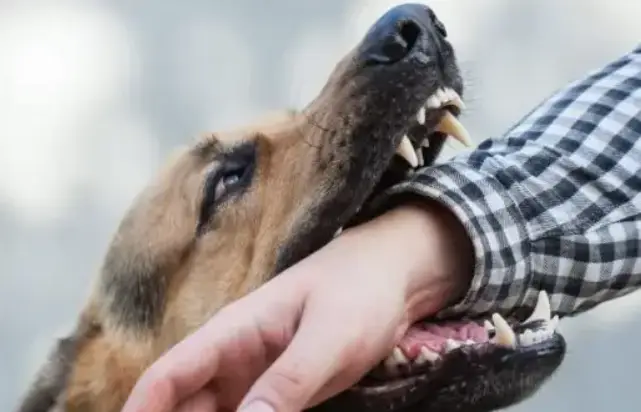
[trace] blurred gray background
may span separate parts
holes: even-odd
[[[150,1],[0,1],[0,335],[0,411],[10,410],[55,338],[67,332],[82,303],[112,233],[128,203],[175,146],[190,141],[198,132],[238,125],[268,110],[301,106],[317,92],[338,58],[357,42],[371,23],[396,1],[384,0],[193,0],[188,2]],[[469,110],[463,120],[477,141],[500,133],[554,89],[632,49],[641,38],[641,2],[629,0],[435,0],[430,2],[447,26],[467,74]],[[641,295],[634,294],[602,306],[581,318],[562,321],[562,328],[570,344],[568,358],[561,370],[539,394],[513,411],[569,411],[638,410],[641,328]]]

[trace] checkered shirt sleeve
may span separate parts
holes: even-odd
[[[484,141],[473,151],[421,170],[409,180],[392,188],[384,198],[413,193],[442,202],[458,216],[473,241],[475,252],[475,272],[468,292],[461,301],[441,313],[445,316],[465,314],[476,315],[497,311],[509,315],[534,306],[539,291],[544,290],[549,294],[553,312],[563,316],[575,315],[603,302],[632,292],[641,285],[641,46],[617,60],[556,92],[500,137]]]

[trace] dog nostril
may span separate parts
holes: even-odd
[[[415,23],[411,21],[403,21],[398,24],[396,29],[384,40],[380,46],[380,53],[375,53],[379,56],[371,56],[376,62],[387,64],[394,63],[402,59],[411,51],[418,39],[421,31],[420,27]]]
[[[410,51],[414,46],[420,35],[421,29],[415,22],[411,21],[404,21],[400,23],[399,33],[400,37],[406,42],[406,53]]]

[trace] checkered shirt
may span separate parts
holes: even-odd
[[[423,169],[409,180],[392,188],[385,197],[413,193],[442,202],[458,216],[473,242],[475,253],[475,270],[470,289],[461,301],[444,311],[440,315],[478,315],[496,311],[509,315],[520,309],[533,308],[539,291],[544,290],[549,294],[553,312],[563,316],[578,314],[608,300],[627,294],[641,285],[641,46],[617,60],[556,92],[500,137],[484,141],[474,151]]]

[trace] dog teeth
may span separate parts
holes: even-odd
[[[445,341],[445,343],[443,348],[445,353],[448,353],[463,346],[477,345],[475,344],[479,343],[471,339],[467,339],[464,341],[460,341],[449,338]]]
[[[532,313],[528,319],[524,323],[528,323],[537,320],[541,320],[547,322],[551,321],[551,307],[548,295],[546,291],[541,291],[538,296],[538,299],[535,307]]]
[[[389,373],[394,374],[398,372],[399,366],[407,365],[409,361],[402,351],[399,347],[395,347],[391,354],[385,359],[384,364],[386,369]]]
[[[342,233],[343,229],[342,227],[340,228],[335,232],[334,237],[337,237]]]
[[[524,346],[528,346],[536,344],[544,341],[550,338],[553,334],[554,330],[550,328],[543,328],[545,329],[533,330],[529,329],[520,334],[518,339],[520,345]]]
[[[484,320],[484,328],[488,333],[495,332],[495,336],[489,342],[513,348],[515,348],[517,344],[521,346],[528,346],[543,342],[551,338],[558,331],[559,318],[557,314],[549,320],[549,300],[546,293],[542,292],[539,298],[539,302],[535,311],[536,316],[532,317],[523,324],[534,320],[541,321],[546,321],[545,326],[532,329],[527,329],[516,336],[514,331],[503,317],[496,313],[492,317],[494,324],[488,320]]]
[[[447,339],[444,347],[446,353],[448,353],[462,346],[463,345],[459,342],[452,339]]]
[[[425,121],[425,107],[429,109],[438,109],[447,106],[452,106],[456,107],[460,110],[464,110],[465,106],[459,94],[451,88],[448,87],[444,88],[440,88],[428,98],[424,107],[420,109],[417,115],[418,122],[422,125]],[[473,146],[469,133],[465,128],[452,113],[446,110],[436,130],[440,132],[444,133],[453,137],[467,147]]]
[[[494,326],[490,321],[486,319],[484,322],[484,326],[485,330],[489,333],[489,332],[493,332],[495,331],[495,327]]]
[[[436,129],[436,131],[444,133],[453,137],[464,145],[468,147],[474,146],[468,132],[465,128],[455,116],[449,111],[445,111],[445,112],[441,120]]]
[[[420,352],[415,360],[415,364],[420,365],[424,364],[427,362],[435,363],[436,361],[440,359],[440,358],[439,354],[431,350],[424,346],[420,348]]]
[[[492,340],[493,343],[501,344],[501,345],[513,348],[516,346],[516,337],[514,332],[505,319],[498,313],[493,313],[492,318],[496,331],[496,333]]]
[[[399,347],[395,347],[393,353],[392,351],[392,355],[398,364],[401,364],[408,363],[408,360],[402,351]]]
[[[410,140],[407,136],[403,136],[402,140],[397,148],[396,153],[402,157],[415,169],[418,165],[418,159],[415,151]]]
[[[422,150],[420,147],[415,150],[418,164],[418,167],[420,167],[424,166],[424,160]]]
[[[426,120],[426,111],[425,107],[421,107],[418,112],[417,115],[417,121],[420,125],[424,125],[424,124]]]
[[[529,346],[534,344],[537,343],[538,339],[538,332],[537,332],[530,330],[526,330],[525,332],[519,335],[519,343],[523,346]]]
[[[426,103],[426,107],[430,109],[438,109],[448,105],[455,106],[460,110],[464,110],[465,106],[460,96],[456,91],[449,87],[440,88],[427,99]]]

